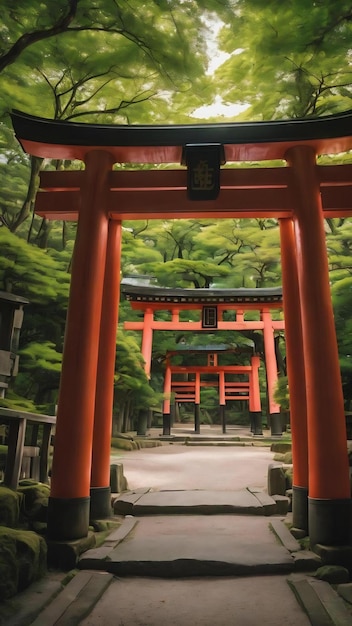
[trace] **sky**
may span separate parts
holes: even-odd
[[[223,24],[220,20],[208,20],[204,20],[209,29],[209,35],[207,38],[207,45],[209,61],[208,68],[206,74],[213,75],[217,68],[225,62],[231,56],[230,54],[219,50],[217,39],[220,30]],[[217,95],[211,105],[204,105],[198,108],[194,111],[192,116],[202,119],[206,119],[215,116],[232,118],[247,109],[249,105],[241,103],[224,103],[221,96]],[[243,50],[238,49],[231,54],[238,54]]]

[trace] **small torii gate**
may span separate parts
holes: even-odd
[[[145,372],[150,377],[152,353],[153,332],[157,330],[162,331],[208,332],[217,330],[224,331],[259,330],[263,331],[265,367],[267,380],[269,417],[272,435],[282,435],[280,407],[275,401],[274,392],[277,380],[277,362],[275,353],[274,332],[284,330],[284,320],[272,320],[271,309],[282,309],[282,288],[234,289],[171,289],[132,283],[124,279],[121,284],[121,291],[134,309],[143,311],[143,321],[125,322],[123,327],[127,330],[142,331],[141,351],[145,362]],[[201,319],[197,321],[180,321],[180,312],[190,310],[201,311]],[[164,434],[170,434],[170,402],[164,401],[163,428]],[[255,414],[255,434],[261,434],[261,407],[252,409]],[[222,414],[225,405],[224,386],[224,370],[220,374],[220,405]],[[171,370],[168,366],[165,373],[164,392],[169,395],[171,389]],[[245,312],[253,310],[260,312],[260,320],[245,320]],[[154,317],[160,310],[169,312],[171,319],[158,320]],[[224,320],[225,311],[235,312],[236,320]],[[199,409],[199,400],[195,404]]]
[[[166,368],[164,390],[165,398],[163,404],[163,435],[171,435],[172,416],[170,394],[175,393],[174,408],[180,403],[194,403],[194,432],[200,435],[200,393],[202,387],[217,387],[219,394],[219,410],[222,432],[226,434],[226,422],[225,407],[227,401],[239,401],[248,400],[251,423],[251,430],[254,435],[262,435],[260,388],[258,372],[260,364],[260,356],[254,354],[250,357],[251,365],[225,365],[219,363],[218,356],[222,354],[233,354],[239,351],[226,347],[222,348],[218,345],[212,346],[199,346],[191,350],[178,350],[166,352]],[[196,355],[207,353],[207,365],[174,365],[171,357],[182,354],[188,354],[192,353]],[[233,377],[240,376],[245,376],[248,380],[233,381]],[[213,377],[210,381],[201,379],[204,374]],[[181,376],[187,380],[179,380],[174,377]]]
[[[293,464],[293,525],[308,531],[311,543],[344,546],[350,542],[351,500],[344,406],[330,289],[323,217],[352,216],[352,165],[317,166],[316,155],[346,152],[352,149],[352,111],[320,118],[250,123],[141,126],[92,125],[43,119],[13,110],[11,116],[15,133],[24,150],[35,156],[58,159],[79,159],[85,162],[85,171],[42,172],[35,213],[49,219],[78,219],[59,395],[51,490],[48,511],[48,537],[52,540],[71,540],[87,536],[90,519],[110,513],[110,450],[117,315],[119,296],[119,271],[122,219],[151,219],[273,217],[280,222],[283,295],[290,399]],[[112,171],[113,163],[184,163],[186,167],[178,170]],[[271,160],[282,159],[284,167],[219,169],[224,162]]]

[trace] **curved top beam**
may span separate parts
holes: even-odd
[[[288,149],[298,144],[311,145],[318,154],[331,154],[352,150],[352,110],[319,118],[313,118],[260,122],[176,125],[119,125],[87,124],[52,120],[34,116],[14,110],[11,117],[16,136],[25,151],[36,156],[47,158],[83,159],[90,150],[106,150],[113,154],[115,162],[138,163],[181,163],[182,149],[186,144],[205,144],[214,143],[224,145],[226,162],[254,160],[284,159]]]

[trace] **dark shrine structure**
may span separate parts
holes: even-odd
[[[18,372],[19,355],[18,354],[20,332],[22,325],[24,313],[24,306],[29,303],[27,299],[11,293],[0,291],[0,397],[4,397],[10,381]]]
[[[84,161],[85,171],[42,172],[35,213],[48,219],[78,220],[60,386],[48,521],[48,537],[52,540],[72,540],[87,536],[91,502],[102,517],[110,513],[110,447],[117,318],[119,302],[121,223],[124,219],[239,218],[254,217],[278,219],[280,227],[283,299],[290,399],[293,464],[293,523],[308,532],[312,545],[346,546],[350,541],[351,501],[344,406],[330,289],[323,217],[352,216],[352,165],[317,165],[317,155],[346,152],[352,149],[352,111],[325,117],[269,122],[164,126],[112,126],[69,123],[38,118],[14,110],[12,121],[17,138],[26,152],[39,157]],[[178,164],[176,169],[113,170],[114,163],[137,164]],[[280,159],[282,167],[232,168],[223,165],[245,161],[269,161]]]
[[[275,349],[274,331],[284,331],[284,320],[272,320],[271,311],[275,309],[282,310],[282,288],[238,289],[174,289],[132,284],[123,279],[120,290],[130,302],[132,309],[143,311],[143,322],[124,322],[124,328],[128,330],[142,331],[141,351],[145,362],[145,371],[149,378],[151,369],[153,332],[157,330],[179,332],[198,332],[261,330],[263,333],[266,377],[267,381],[269,418],[272,435],[282,435],[282,429],[280,409],[273,396],[277,380],[277,363]],[[170,394],[176,391],[176,402],[193,402],[195,411],[195,432],[199,434],[200,422],[200,390],[202,385],[201,374],[216,374],[219,393],[219,406],[223,432],[226,432],[225,415],[226,400],[244,399],[239,382],[235,393],[235,383],[232,378],[236,375],[247,375],[248,379],[247,383],[242,385],[242,390],[246,388],[252,425],[254,434],[262,434],[261,409],[258,372],[259,366],[259,357],[252,349],[251,364],[241,366],[219,364],[218,355],[223,351],[214,347],[207,350],[208,356],[206,365],[197,367],[190,365],[182,368],[172,364],[172,352],[167,354],[164,384],[165,399],[163,409],[163,435],[170,435],[172,406],[170,402]],[[181,321],[180,314],[184,311],[200,311],[200,321]],[[192,379],[185,384],[178,386],[172,375],[187,373]],[[246,311],[260,311],[260,321],[245,320]],[[169,319],[160,321],[155,318],[158,311],[169,311]],[[224,320],[224,313],[230,311],[235,312],[236,320]]]

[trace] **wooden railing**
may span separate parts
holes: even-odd
[[[48,483],[48,472],[49,450],[53,429],[56,423],[56,417],[0,407],[0,423],[8,426],[7,444],[8,448],[4,476],[3,484],[8,487],[16,491],[20,477],[25,443],[26,433],[28,426],[32,426],[28,443],[30,446],[39,447],[39,480],[44,483]],[[39,432],[41,436],[39,441]]]

